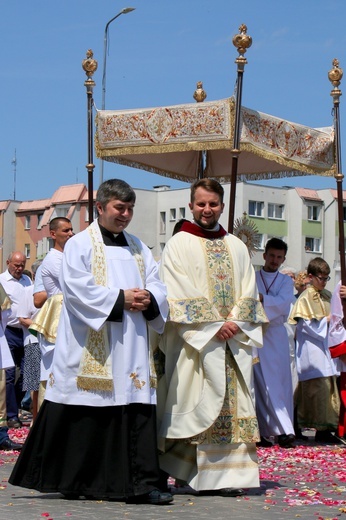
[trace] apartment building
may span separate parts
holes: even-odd
[[[256,269],[263,264],[263,252],[266,241],[273,236],[281,238],[288,243],[288,252],[285,264],[299,270],[305,268],[311,259],[317,256],[323,257],[331,266],[331,280],[328,285],[331,290],[340,278],[338,243],[338,215],[336,190],[330,189],[318,190],[287,187],[278,187],[240,182],[237,186],[235,212],[235,220],[241,219],[245,214],[255,230],[257,246],[251,260]],[[33,201],[0,201],[0,258],[2,270],[6,269],[6,260],[11,250],[21,250],[26,253],[28,269],[36,259],[44,257],[52,246],[49,236],[49,221],[56,216],[66,216],[71,219],[75,234],[86,228],[89,220],[88,209],[88,193],[85,184],[75,184],[68,186],[62,186],[48,199]],[[190,191],[189,187],[171,190],[168,182],[166,185],[154,186],[152,190],[136,189],[137,200],[133,219],[128,230],[141,238],[151,249],[155,258],[159,260],[164,246],[172,235],[175,224],[182,218],[190,219],[191,214],[189,209]],[[220,220],[222,226],[228,229],[228,213],[230,193],[230,183],[224,185],[225,191],[225,209]],[[346,192],[344,192],[344,222],[346,219]]]

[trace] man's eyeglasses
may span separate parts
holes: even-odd
[[[316,278],[321,282],[328,282],[331,278],[330,276],[324,277],[322,277],[315,275],[315,279]]]

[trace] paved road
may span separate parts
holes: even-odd
[[[258,450],[261,470],[261,487],[255,490],[251,490],[243,496],[228,498],[213,496],[197,496],[176,492],[174,503],[168,506],[128,505],[118,502],[92,501],[88,500],[66,501],[58,494],[43,494],[33,491],[11,486],[7,481],[17,456],[12,452],[0,452],[0,520],[70,520],[160,520],[195,519],[266,520],[292,520],[298,518],[305,520],[346,520],[346,446],[318,446],[312,440],[301,443],[289,451],[276,447]]]

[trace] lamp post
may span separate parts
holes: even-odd
[[[128,7],[121,10],[118,14],[108,21],[105,27],[104,36],[103,62],[102,85],[102,104],[101,106],[102,110],[105,110],[105,106],[106,84],[106,67],[107,59],[108,37],[108,32],[109,26],[112,22],[123,14],[126,14],[135,10],[136,9],[132,7]],[[103,181],[104,162],[102,158],[100,168],[100,185]]]

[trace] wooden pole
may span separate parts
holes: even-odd
[[[231,180],[230,201],[228,227],[229,233],[233,233],[234,226],[235,210],[236,187],[238,168],[238,160],[240,152],[240,132],[241,110],[241,106],[244,69],[247,61],[244,55],[247,50],[252,44],[252,38],[246,34],[247,30],[247,26],[243,23],[239,28],[239,34],[233,37],[233,43],[237,48],[239,55],[235,62],[237,65],[237,77],[236,92],[234,126],[232,157],[231,170]]]

